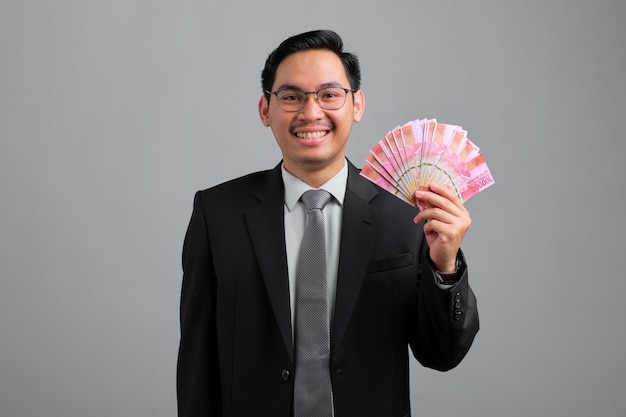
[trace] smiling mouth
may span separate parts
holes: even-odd
[[[297,132],[296,131],[295,136],[301,139],[317,139],[322,137],[329,133],[326,129],[322,131],[308,132]]]

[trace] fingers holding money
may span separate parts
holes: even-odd
[[[459,199],[448,187],[433,183],[428,190],[419,190],[415,192],[415,198],[419,205],[426,207],[413,219],[417,223],[424,221],[424,232],[430,248],[430,257],[440,271],[446,271],[453,270],[456,261],[456,257],[462,241],[471,224],[471,217]]]

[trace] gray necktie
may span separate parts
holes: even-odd
[[[324,217],[322,210],[332,196],[324,190],[309,190],[302,195],[301,199],[307,210],[308,219],[300,249],[296,282],[295,347],[294,417],[331,417],[333,413],[330,373],[330,345],[326,266],[326,251]]]

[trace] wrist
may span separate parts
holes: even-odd
[[[447,265],[446,268],[435,268],[436,272],[444,275],[455,274],[457,273],[459,268],[457,263],[455,263],[451,265]]]
[[[453,265],[446,265],[446,269],[440,269],[436,267],[434,271],[438,278],[440,283],[446,285],[450,285],[454,284],[458,281],[462,264],[462,261],[458,255]]]
[[[437,275],[439,279],[439,283],[445,285],[451,285],[455,284],[458,280],[458,269],[457,271],[449,272],[443,273],[445,272],[436,271],[436,275]]]

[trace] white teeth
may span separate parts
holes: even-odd
[[[325,135],[326,135],[326,131],[319,131],[315,132],[298,132],[295,134],[298,138],[307,139],[312,139],[319,138]]]

